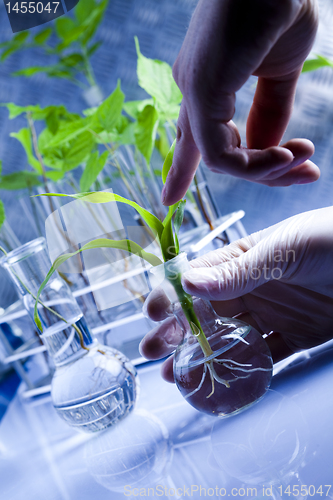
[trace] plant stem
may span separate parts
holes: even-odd
[[[195,313],[193,305],[193,300],[191,296],[184,291],[181,281],[181,274],[177,273],[167,278],[172,285],[176,293],[186,318],[190,326],[191,330],[193,334],[197,339],[200,346],[206,358],[214,353],[213,352],[203,331],[200,322]]]
[[[94,75],[90,62],[89,57],[87,51],[85,47],[82,47],[82,53],[84,60],[85,71],[85,75],[91,87],[96,85],[96,83]]]
[[[205,208],[202,198],[196,175],[194,177],[194,182],[198,199],[200,206],[201,209],[205,219],[208,224],[211,231],[214,230],[214,227],[211,220],[210,219]]]

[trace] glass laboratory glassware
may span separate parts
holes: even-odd
[[[32,319],[36,295],[50,268],[51,264],[46,248],[46,243],[44,238],[38,238],[21,246],[10,252],[0,260],[0,264],[7,270],[19,293],[22,296],[24,305]],[[79,317],[78,321],[81,327],[85,331],[89,331],[82,313],[68,286],[62,278],[55,272],[41,294],[38,309],[43,328],[47,328],[56,323],[62,318],[66,320],[74,316]]]
[[[138,382],[135,368],[124,355],[115,349],[102,345],[92,339],[89,332],[78,328],[81,317],[68,318],[67,324],[60,320],[45,330],[41,338],[55,364],[55,371],[51,386],[51,394],[54,407],[57,413],[68,425],[85,432],[95,432],[115,424],[126,416],[134,407],[138,391]]]
[[[198,410],[220,417],[234,415],[250,407],[264,396],[270,385],[273,365],[270,351],[262,336],[251,326],[237,319],[220,317],[216,314],[209,301],[192,297],[183,290],[181,283],[181,275],[191,267],[185,253],[151,270],[171,301],[173,312],[183,332],[183,339],[176,349],[174,357],[174,377],[178,388],[185,399]]]

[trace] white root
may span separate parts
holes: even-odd
[[[251,363],[247,364],[239,363],[230,359],[213,359],[213,362],[222,364],[227,363],[233,363],[238,366],[246,367],[249,366],[249,367],[253,365]]]
[[[224,385],[226,386],[224,387],[230,388],[230,386],[229,382],[222,378],[218,376],[214,368],[213,363],[210,364],[210,369],[213,375],[213,378],[218,382]],[[214,391],[213,389],[212,394]],[[214,360],[213,361],[214,363]]]
[[[200,390],[202,386],[205,379],[205,377],[207,370],[207,365],[208,364],[204,363],[204,369],[202,378],[197,388],[195,389],[190,393],[184,396],[185,399],[191,396]]]
[[[272,369],[268,368],[263,368],[259,367],[251,369],[246,369],[234,366],[231,366],[225,363],[224,366],[232,370],[236,370],[245,372],[249,373],[259,371],[269,371]]]
[[[214,377],[214,373],[212,364],[210,363],[207,364],[208,367],[211,380],[212,385],[212,389],[210,394],[205,397],[208,398],[212,396],[210,395],[213,395],[215,391]]]
[[[258,371],[270,371],[270,368],[263,368],[259,367],[255,368],[248,368],[252,366],[252,363],[245,364],[234,361],[230,359],[212,359],[204,362],[204,368],[202,377],[200,382],[197,388],[190,393],[185,396],[185,399],[190,397],[196,393],[202,388],[208,368],[212,386],[212,389],[210,393],[206,398],[210,398],[214,394],[215,390],[215,381],[219,383],[224,385],[226,388],[230,388],[230,383],[237,380],[249,378],[251,373]],[[214,363],[224,366],[232,371],[242,371],[248,374],[245,376],[235,376],[235,378],[230,380],[226,380],[222,378],[217,374],[213,364]]]

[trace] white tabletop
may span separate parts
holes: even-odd
[[[176,387],[163,381],[159,375],[159,363],[139,367],[141,389],[137,407],[122,423],[101,433],[89,435],[77,433],[60,420],[47,398],[32,404],[22,403],[18,393],[0,424],[0,500],[117,500],[128,496],[172,498],[223,498],[227,496],[238,498],[333,498],[333,404],[332,391],[333,369],[333,348],[331,343],[325,348],[302,357],[302,361],[283,369],[273,377],[271,389],[261,402],[237,416],[222,420],[199,413],[183,400]]]

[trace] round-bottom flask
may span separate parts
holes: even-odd
[[[206,413],[220,417],[225,417],[239,413],[261,399],[269,388],[272,375],[272,359],[268,346],[262,337],[255,329],[243,322],[236,319],[219,317],[208,302],[201,299],[194,299],[194,309],[203,329],[212,352],[210,355],[205,355],[197,339],[188,325],[182,318],[181,322],[185,335],[183,341],[176,350],[174,358],[174,377],[179,390],[185,399],[194,407]]]
[[[135,368],[125,356],[115,349],[100,344],[92,340],[89,334],[80,328],[80,316],[72,319],[67,323],[60,322],[45,330],[41,337],[49,353],[53,357],[56,369],[52,380],[51,394],[54,407],[59,416],[69,425],[79,430],[87,432],[93,432],[101,430],[116,423],[127,415],[134,407],[138,392],[138,382]]]
[[[225,417],[239,413],[261,399],[269,388],[272,375],[273,364],[271,354],[267,344],[260,334],[251,326],[235,318],[224,318],[217,315],[209,301],[192,297],[184,291],[181,282],[181,275],[191,268],[185,254],[184,252],[160,266],[153,268],[152,272],[162,286],[173,306],[173,312],[183,332],[183,340],[177,348],[174,357],[174,378],[178,388],[186,400],[197,409],[206,413],[220,417]]]

